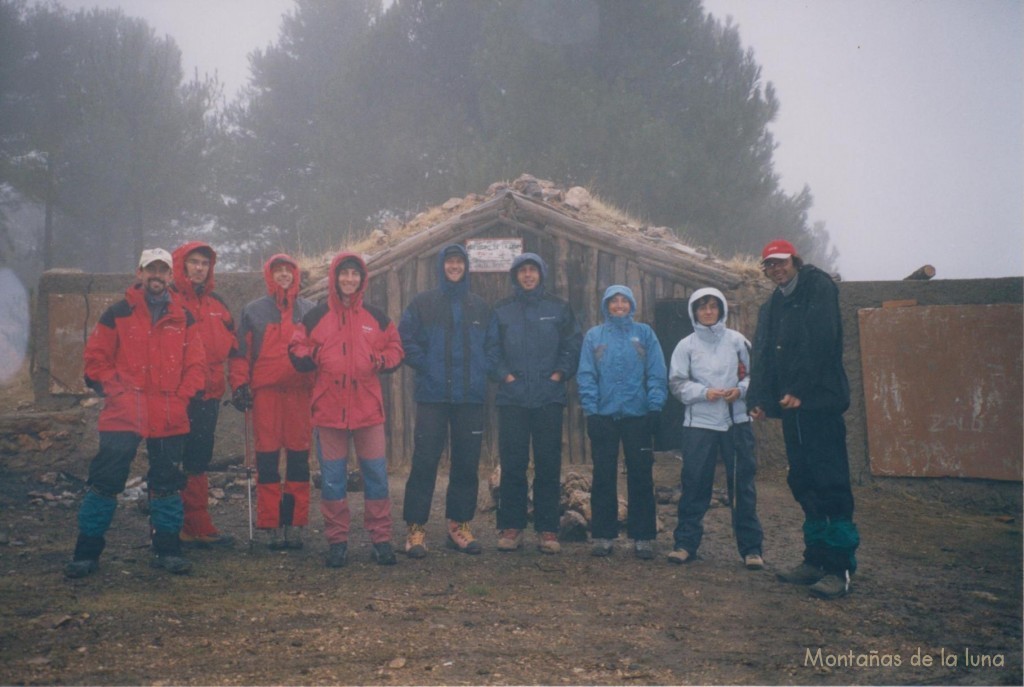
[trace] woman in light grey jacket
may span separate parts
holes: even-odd
[[[670,362],[669,388],[684,406],[682,447],[683,463],[681,479],[683,491],[678,508],[678,523],[674,533],[674,551],[667,557],[671,563],[686,563],[694,559],[703,535],[703,518],[710,504],[717,458],[720,453],[726,468],[734,531],[740,555],[746,567],[755,570],[763,568],[762,549],[763,532],[756,511],[756,461],[754,439],[744,401],[749,382],[750,344],[742,334],[726,327],[728,308],[724,295],[714,287],[695,291],[689,301],[689,313],[695,331],[676,346]]]

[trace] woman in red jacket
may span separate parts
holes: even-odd
[[[296,260],[285,254],[276,254],[267,261],[263,269],[268,294],[247,304],[241,313],[237,350],[229,362],[229,381],[233,391],[233,404],[240,410],[253,409],[257,476],[257,528],[267,533],[267,547],[273,549],[302,549],[301,529],[308,524],[310,492],[309,452],[311,431],[309,409],[313,374],[297,372],[288,358],[288,345],[302,319],[316,304],[299,296],[300,274]],[[286,451],[285,479],[282,487],[278,456],[282,448]]]
[[[327,302],[319,304],[302,319],[289,346],[289,354],[296,370],[316,372],[312,400],[312,416],[322,480],[321,506],[329,548],[326,565],[335,569],[346,564],[350,514],[346,498],[348,446],[351,436],[364,478],[364,524],[373,545],[373,560],[382,565],[393,565],[396,561],[390,542],[392,526],[386,465],[383,398],[378,373],[394,371],[401,363],[404,355],[397,329],[384,312],[362,302],[368,283],[366,263],[355,253],[342,252],[331,261]]]

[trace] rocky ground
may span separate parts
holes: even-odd
[[[810,598],[804,588],[777,583],[774,571],[799,559],[801,514],[789,495],[781,469],[763,469],[759,484],[759,510],[765,527],[767,571],[744,570],[731,539],[728,507],[711,509],[699,560],[682,568],[666,563],[675,506],[661,505],[660,556],[654,561],[635,560],[622,538],[611,559],[591,558],[587,543],[566,543],[560,556],[543,556],[532,546],[510,554],[495,551],[494,513],[481,513],[474,525],[486,552],[472,557],[443,548],[443,477],[428,530],[431,555],[383,569],[369,561],[369,543],[355,526],[349,565],[341,570],[326,569],[317,505],[304,551],[277,553],[249,546],[244,483],[239,472],[214,476],[225,492],[213,507],[215,519],[241,541],[231,552],[194,552],[195,571],[188,577],[173,577],[149,568],[147,519],[135,502],[126,500],[118,510],[98,574],[71,582],[60,574],[73,544],[82,466],[63,471],[0,471],[0,684],[208,685],[381,684],[1022,684],[1022,513],[962,508],[873,487],[857,488],[861,567],[849,597],[829,602]],[[655,464],[657,485],[670,488],[678,482],[678,458],[660,453]],[[392,502],[400,505],[404,479],[393,476]],[[358,524],[363,497],[352,498]]]

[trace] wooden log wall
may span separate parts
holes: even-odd
[[[668,277],[663,271],[650,272],[638,261],[617,253],[614,246],[606,250],[564,237],[553,238],[546,227],[516,222],[495,224],[473,234],[474,238],[522,238],[524,252],[536,252],[548,263],[548,288],[570,302],[584,332],[604,320],[599,305],[605,289],[616,282],[629,286],[637,301],[637,320],[653,325],[655,301],[667,299],[687,300],[693,288]],[[425,252],[384,268],[372,278],[368,301],[385,309],[396,324],[415,294],[437,287],[436,254],[442,242],[423,247]],[[408,469],[413,449],[416,406],[414,395],[414,373],[404,366],[384,384],[388,418],[389,454],[394,469]],[[569,385],[570,402],[566,412],[563,433],[563,460],[567,465],[588,463],[591,457],[584,418],[574,380]],[[508,273],[474,273],[470,277],[472,290],[492,304],[512,294],[512,289]],[[488,471],[498,463],[497,411],[493,403],[495,385],[489,388],[488,412],[481,460],[484,471]],[[677,342],[662,342],[669,355]],[[731,321],[741,310],[730,303]]]

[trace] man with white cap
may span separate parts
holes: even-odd
[[[853,520],[854,502],[850,483],[844,414],[850,403],[849,385],[842,361],[843,339],[837,287],[828,273],[803,262],[791,242],[782,239],[770,241],[761,252],[764,274],[778,286],[761,308],[755,338],[747,403],[752,418],[781,418],[789,468],[787,480],[794,497],[805,513],[803,563],[778,575],[785,582],[809,585],[811,593],[823,598],[837,598],[848,593],[851,574],[856,570],[855,552],[859,544],[859,534]]]
[[[138,266],[136,283],[126,291],[125,298],[105,310],[84,347],[85,383],[105,399],[99,418],[99,451],[90,464],[87,491],[78,514],[78,536],[72,561],[65,566],[65,576],[79,579],[95,572],[117,504],[116,496],[123,490],[139,444],[146,439],[149,467],[147,476],[153,552],[152,566],[176,574],[188,573],[192,564],[181,556],[179,534],[184,517],[180,492],[185,480],[181,467],[185,437],[189,430],[187,407],[190,399],[205,387],[205,353],[192,317],[171,298],[167,289],[172,275],[173,257],[164,249],[143,250]]]

